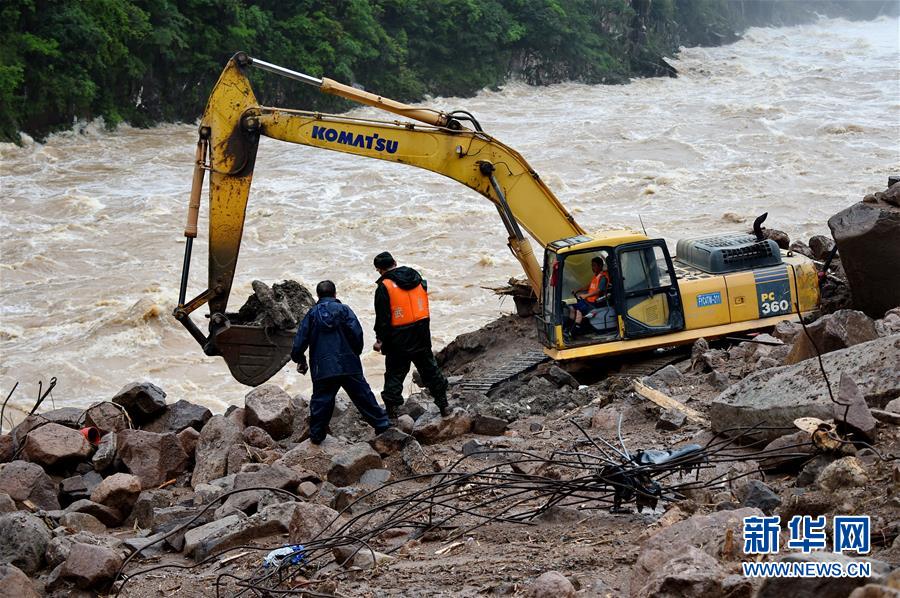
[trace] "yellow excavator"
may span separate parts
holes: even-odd
[[[211,93],[201,121],[185,234],[187,238],[178,305],[173,313],[209,355],[222,355],[236,381],[256,387],[278,372],[288,360],[294,331],[239,324],[226,309],[235,274],[250,189],[260,137],[414,166],[448,176],[488,198],[495,206],[508,235],[508,246],[521,264],[540,306],[536,319],[545,353],[555,360],[583,359],[677,345],[772,326],[783,319],[794,319],[815,309],[819,300],[818,276],[813,263],[803,256],[780,250],[776,243],[762,236],[758,218],[754,234],[728,233],[678,240],[674,259],[663,241],[632,231],[619,230],[588,234],[575,220],[520,154],[484,132],[475,117],[466,111],[444,112],[406,105],[326,78],[318,79],[237,52],[227,64]],[[249,68],[257,68],[317,87],[320,91],[384,110],[404,120],[381,120],[263,106],[258,103],[247,75]],[[209,243],[208,288],[190,301],[185,301],[193,239],[196,235],[205,172],[209,172]],[[598,256],[606,265],[610,283],[607,295],[586,313],[575,338],[563,329],[576,298],[574,290],[583,288],[593,275],[591,263]],[[209,306],[209,335],[203,333],[189,316],[206,302]],[[525,233],[531,236],[544,250],[541,266]]]

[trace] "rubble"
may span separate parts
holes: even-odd
[[[436,594],[451,588],[464,596],[517,592],[525,595],[702,596],[830,595],[829,591],[883,592],[889,582],[883,572],[851,585],[742,578],[742,517],[778,514],[783,523],[796,515],[871,514],[874,559],[900,566],[896,513],[900,469],[878,456],[898,454],[900,411],[900,307],[875,315],[846,308],[807,322],[812,344],[799,323],[786,321],[747,339],[696,340],[690,355],[673,351],[667,365],[641,379],[628,375],[627,359],[613,366],[542,363],[483,392],[464,389],[462,382],[487,376],[523,352],[538,348],[533,324],[509,315],[451,342],[437,357],[450,381],[450,415],[441,418],[427,393],[412,393],[394,426],[377,437],[343,396],[338,398],[327,439],[317,447],[308,442],[308,400],[269,383],[248,393],[244,404],[217,415],[185,399],[167,405],[164,391],[148,383],[131,383],[111,401],[94,402],[88,409],[62,408],[24,418],[0,443],[0,468],[0,594],[9,583],[19,595],[82,595],[107,589],[127,553],[138,551],[124,568],[132,590],[142,577],[131,575],[149,565],[199,566],[188,573],[170,569],[160,572],[160,592],[179,592],[227,573],[244,579],[258,569],[269,550],[295,544],[326,559],[293,579],[315,581],[313,590],[349,596],[386,590]],[[252,321],[290,327],[307,306],[303,291],[255,285],[254,305],[242,311]],[[467,515],[494,508],[502,515],[473,528],[447,515],[457,507]],[[830,250],[829,238],[792,243],[793,250],[821,257]],[[543,488],[545,503],[531,498],[504,510],[505,493]],[[818,347],[836,401],[831,401],[812,346]],[[397,512],[403,524],[366,531],[360,525],[378,525]],[[86,424],[102,432],[94,448],[79,431]],[[825,284],[840,280],[842,263],[835,259]],[[714,433],[730,430],[746,446],[739,448]],[[608,452],[620,470],[590,460]],[[206,566],[198,562],[222,551],[228,551]],[[611,494],[591,500],[605,483]],[[653,480],[659,480],[662,498],[653,496]],[[645,483],[650,491],[620,492]],[[587,459],[576,475],[566,468]],[[420,527],[422,517],[432,518],[433,528]],[[628,477],[643,470],[650,478]]]

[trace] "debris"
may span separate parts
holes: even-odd
[[[305,315],[309,308],[315,304],[315,300],[307,288],[298,282],[291,280],[273,284],[271,288],[261,281],[255,280],[251,283],[254,293],[247,300],[236,315],[232,315],[232,323],[238,324],[280,328],[285,330],[295,328]]]
[[[643,397],[651,401],[664,409],[677,411],[683,413],[690,422],[709,426],[709,421],[701,413],[669,397],[661,392],[648,387],[638,380],[634,380],[634,388],[637,393]]]

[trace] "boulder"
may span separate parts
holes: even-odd
[[[216,526],[204,533],[202,537],[188,537],[189,532],[185,536],[185,542],[184,553],[198,561],[203,560],[215,552],[219,552],[237,546],[247,544],[256,539],[276,534],[288,532],[288,525],[298,504],[293,502],[281,502],[266,507],[250,517],[240,519],[226,526]]]
[[[149,421],[166,408],[166,393],[154,384],[147,382],[132,382],[125,386],[112,398],[112,402],[125,408],[134,423],[139,425]]]
[[[104,479],[91,494],[90,499],[94,502],[113,508],[124,514],[130,513],[141,493],[142,485],[141,479],[136,476],[123,473],[117,473]]]
[[[62,407],[41,413],[39,416],[43,422],[49,422],[54,423],[71,428],[79,428],[83,411],[82,409],[75,407]]]
[[[0,566],[0,596],[6,596],[12,598],[40,598],[40,594],[35,589],[27,575],[22,570],[15,566],[10,564],[4,564]]]
[[[883,318],[876,320],[875,325],[879,336],[888,336],[900,333],[900,307],[892,309],[885,313]]]
[[[92,501],[87,499],[83,499],[75,502],[65,509],[65,513],[85,513],[92,516],[108,527],[117,527],[124,519],[123,514],[118,510]]]
[[[204,427],[200,434],[196,449],[195,458],[196,463],[191,481],[192,486],[208,482],[226,475],[228,454],[231,447],[242,441],[241,428],[224,416],[218,415],[211,418]]]
[[[574,598],[576,594],[573,584],[563,575],[556,571],[549,571],[542,574],[531,582],[526,589],[526,595],[530,598]]]
[[[296,508],[292,513],[289,525],[289,542],[294,543],[308,543],[326,529],[334,528],[333,523],[338,523],[338,512],[326,506],[312,503],[296,503]]]
[[[442,416],[436,412],[427,412],[416,420],[413,431],[413,435],[421,444],[434,444],[460,436],[471,431],[474,418],[463,409],[457,407],[447,416]]]
[[[794,364],[816,356],[816,347],[821,354],[849,347],[878,338],[874,321],[865,314],[859,311],[843,309],[824,316],[807,326],[808,337],[806,333],[797,335],[793,346],[785,359],[785,364]]]
[[[245,397],[245,418],[247,426],[255,426],[261,428],[271,435],[274,439],[279,440],[290,436],[293,430],[294,411],[290,395],[275,384],[265,384],[251,390]]]
[[[828,552],[813,552],[808,554],[792,553],[777,558],[778,562],[810,562],[814,563],[839,562],[845,566],[850,563],[871,562],[872,576],[867,578],[857,577],[773,577],[764,579],[755,598],[846,598],[855,588],[884,579],[892,568],[886,563],[867,557],[857,559],[843,554]]]
[[[829,491],[834,491],[841,488],[865,486],[869,479],[865,469],[861,461],[857,457],[849,456],[837,460],[826,466],[819,475],[816,483],[821,489]]]
[[[775,241],[780,248],[786,250],[790,247],[790,240],[789,236],[786,232],[775,229],[765,228],[764,226],[763,231],[765,238]]]
[[[79,543],[73,546],[69,552],[69,556],[62,565],[61,578],[70,581],[79,588],[99,591],[111,584],[123,561],[121,555],[116,551],[105,546]]]
[[[27,460],[51,468],[68,466],[85,459],[91,454],[91,446],[79,431],[56,423],[49,423],[32,430],[26,437],[22,456]]]
[[[731,530],[733,539],[734,555],[724,555],[733,558],[740,558],[742,542],[743,518],[751,516],[764,516],[761,510],[754,508],[740,508],[742,509],[715,512],[708,515],[697,515],[665,527],[650,537],[642,544],[640,553],[632,571],[631,588],[642,588],[647,580],[670,561],[681,557],[690,548],[698,549],[714,559],[722,557],[727,533]]]
[[[90,491],[88,491],[85,479],[79,475],[75,475],[61,481],[60,488],[60,497],[66,500],[63,501],[69,503],[82,499],[86,499],[90,497]]]
[[[371,569],[375,567],[392,561],[397,558],[371,549],[371,547],[361,546],[357,544],[348,546],[339,546],[332,549],[332,554],[336,563],[345,568],[351,568],[365,570]]]
[[[116,432],[129,428],[129,421],[123,407],[114,403],[107,401],[103,401],[88,408],[84,413],[84,425],[96,427],[103,432]],[[105,437],[109,437],[108,433]]]
[[[552,365],[544,376],[559,387],[568,386],[569,388],[576,389],[579,387],[579,383],[577,379],[568,372],[556,365]]]
[[[0,514],[3,514],[16,511],[17,510],[15,502],[8,494],[4,492],[0,492]]]
[[[712,401],[709,412],[713,430],[718,433],[726,429],[740,427],[748,428],[765,421],[765,426],[792,427],[794,419],[801,417],[815,417],[825,420],[832,418],[834,405],[830,399],[817,360],[813,359],[793,365],[774,368],[753,374],[728,388]],[[823,355],[822,360],[830,380],[837,381],[841,373],[845,373],[855,380],[868,405],[879,407],[900,394],[900,370],[896,366],[900,357],[900,335],[888,336]],[[778,430],[759,430],[754,433],[754,439],[774,440],[778,435]]]
[[[117,437],[116,433],[107,433],[101,440],[92,458],[92,463],[95,470],[99,472],[104,471],[114,464],[117,453]]]
[[[63,514],[59,521],[60,525],[76,531],[84,531],[100,535],[107,533],[107,527],[95,517],[86,513],[71,512]]]
[[[151,421],[141,427],[145,430],[160,433],[172,432],[176,434],[188,428],[192,428],[199,432],[208,420],[212,417],[212,413],[208,408],[191,403],[185,400],[179,400],[162,411]]]
[[[740,490],[737,493],[743,507],[757,508],[769,515],[781,504],[782,500],[769,486],[758,480],[750,480],[749,482],[740,486]]]
[[[40,509],[49,510],[55,510],[60,508],[58,497],[58,485],[44,471],[39,465],[23,461],[15,461],[0,465],[0,491],[5,492],[15,501],[17,506],[23,507],[23,502],[27,500]]]
[[[415,420],[411,416],[407,414],[403,414],[398,417],[396,423],[396,427],[405,433],[411,435],[414,429]]]
[[[403,432],[397,427],[392,426],[385,431],[375,437],[370,443],[373,449],[378,452],[381,456],[386,456],[400,452],[407,442],[411,441],[411,436]]]
[[[12,564],[31,576],[43,566],[45,550],[52,537],[50,532],[42,520],[32,514],[20,511],[0,516],[0,564]]]
[[[685,414],[679,411],[671,409],[664,409],[660,415],[656,425],[657,429],[669,431],[674,431],[679,429],[686,423],[687,419]]]
[[[85,531],[80,531],[72,535],[64,535],[53,538],[47,546],[45,557],[49,568],[57,567],[67,560],[73,547],[78,544],[86,544],[106,547],[122,555],[123,547],[123,542],[114,537],[109,535],[98,535]]]
[[[861,393],[858,386],[851,377],[841,373],[837,400],[838,404],[834,405],[834,418],[838,425],[839,432],[851,432],[854,438],[871,444],[875,443],[877,436],[877,422]]]
[[[477,434],[491,436],[498,436],[504,434],[508,427],[508,422],[504,419],[488,415],[476,414],[473,420],[472,429],[472,433]]]
[[[900,239],[900,208],[883,201],[877,201],[872,203],[858,203],[829,218],[828,225],[837,244],[843,267],[846,273],[854,306],[874,318],[879,317],[888,310],[900,304],[900,278],[896,271],[896,264],[900,264],[900,243],[885,241]],[[895,184],[886,192],[894,197],[900,194],[900,184]]]
[[[404,447],[401,453],[401,458],[404,465],[411,475],[421,475],[434,473],[435,469],[433,461],[425,452],[421,445],[414,438]]]
[[[186,471],[188,458],[176,436],[172,433],[160,434],[139,430],[123,430],[117,434],[118,455],[130,472],[140,478],[142,488],[147,489],[160,485]]]
[[[380,455],[367,443],[358,443],[350,446],[347,450],[332,457],[331,464],[327,476],[328,481],[338,486],[347,486],[357,482],[366,470],[381,468],[383,464]]]
[[[821,261],[826,260],[828,256],[834,248],[835,244],[834,240],[823,235],[815,235],[809,239],[809,248],[814,259]]]
[[[129,520],[136,522],[139,527],[146,529],[153,527],[153,514],[155,509],[167,507],[173,503],[174,497],[171,490],[167,489],[153,489],[143,491],[139,494],[131,512]]]
[[[660,598],[664,597],[693,598],[715,598],[727,596],[729,598],[750,598],[753,594],[753,586],[750,580],[739,575],[728,573],[717,560],[702,550],[689,546],[673,558],[667,561],[660,567],[651,571],[646,578],[632,580],[632,584],[638,584],[638,588],[632,585],[631,598]]]
[[[0,463],[5,463],[11,461],[15,453],[15,448],[13,439],[10,434],[0,435]]]
[[[187,427],[176,435],[177,438],[188,458],[193,458],[196,452],[196,448],[201,434],[194,427]]]
[[[817,451],[809,434],[803,431],[792,433],[778,437],[767,444],[761,452],[767,456],[759,462],[762,470],[787,470],[800,467]]]
[[[780,340],[786,344],[793,344],[798,336],[798,335],[803,334],[803,329],[800,323],[784,320],[775,325],[771,334],[773,338]]]

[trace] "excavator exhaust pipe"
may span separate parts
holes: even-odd
[[[225,314],[215,313],[211,318],[209,339],[203,350],[208,355],[217,355],[223,357],[233,377],[240,383],[255,387],[265,382],[280,371],[289,360],[296,330],[286,330],[270,327],[236,324],[232,323]]]

